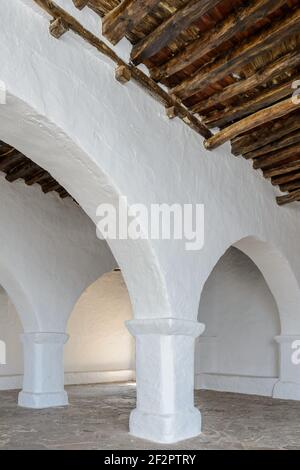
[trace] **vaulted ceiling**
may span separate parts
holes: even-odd
[[[206,148],[212,150],[228,141],[231,141],[232,153],[253,160],[254,169],[262,171],[265,178],[287,194],[277,197],[279,205],[300,200],[300,98],[291,99],[296,87],[300,88],[300,16],[300,0],[116,0],[72,0],[78,9],[89,7],[101,17],[103,34],[114,46],[125,36],[132,43],[131,62],[127,64],[117,58],[112,49],[107,50],[101,41],[79,26],[70,15],[66,14],[50,0],[34,0],[52,15],[54,20],[50,32],[57,38],[69,29],[79,34],[118,64],[116,78],[123,83],[132,78],[140,82],[160,96],[170,118],[178,117],[204,136]],[[137,67],[142,63],[148,67],[150,78],[144,76]],[[168,93],[156,85],[162,84],[168,87]]]

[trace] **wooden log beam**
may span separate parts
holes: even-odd
[[[57,181],[53,179],[53,180],[48,183],[41,184],[42,190],[46,195],[48,193],[54,191],[60,188],[61,188],[61,186]]]
[[[253,168],[256,169],[263,169],[276,164],[276,165],[281,162],[297,155],[299,155],[299,159],[300,157],[300,143],[284,148],[272,153],[272,154],[262,157],[256,158],[254,162],[253,163]]]
[[[221,110],[217,110],[207,116],[203,121],[209,128],[214,128],[218,127],[221,128],[234,121],[239,120],[248,115],[252,114],[281,100],[293,94],[294,92],[292,86],[295,80],[299,80],[300,75],[285,83],[270,88],[249,100],[245,100],[241,105],[233,105]]]
[[[169,43],[173,40],[183,31],[216,6],[222,0],[191,0],[188,4],[167,19],[161,24],[151,33],[134,46],[131,53],[131,59],[133,63],[137,65],[158,52]]]
[[[241,120],[229,126],[216,134],[204,142],[205,147],[210,150],[214,149],[237,136],[246,132],[265,123],[286,115],[300,108],[300,102],[289,98],[268,108],[261,110],[256,113]]]
[[[143,19],[150,12],[159,4],[160,0],[123,0],[120,4],[103,17],[102,24],[102,34],[113,44],[117,44],[125,35],[129,31],[136,27]]]
[[[81,10],[88,5],[89,1],[90,0],[72,0],[75,7],[79,9],[80,10]]]
[[[300,190],[295,190],[297,191],[290,192],[289,194],[282,196],[278,196],[276,199],[277,202],[279,206],[283,205],[300,200]]]
[[[37,170],[32,172],[30,175],[25,177],[24,179],[26,184],[30,186],[41,181],[42,180],[46,179],[45,178],[50,176],[45,170],[37,166]]]
[[[245,154],[242,156],[246,159],[253,159],[258,157],[265,156],[271,153],[290,146],[297,143],[300,143],[300,134],[299,130],[295,130],[297,131],[293,132],[282,138],[251,152]],[[299,122],[299,126],[300,128],[300,124]]]
[[[131,78],[131,73],[130,68],[121,65],[116,68],[115,75],[116,80],[120,83],[123,84],[127,83]]]
[[[24,156],[16,150],[15,149],[11,149],[13,150],[13,153],[9,153],[0,157],[0,171],[4,171],[6,168],[10,168],[13,165],[17,165],[20,161],[24,159]]]
[[[288,173],[292,173],[300,170],[300,159],[296,161],[292,162],[273,168],[268,169],[263,171],[264,177],[267,178],[271,178],[277,176],[284,175]]]
[[[293,51],[278,59],[264,68],[260,69],[255,73],[249,77],[232,84],[221,91],[216,93],[210,97],[197,103],[190,108],[192,112],[201,114],[205,110],[227,101],[235,97],[238,97],[275,78],[283,72],[287,72],[292,68],[297,67],[300,63],[300,51]]]
[[[287,183],[298,180],[300,177],[300,173],[299,171],[295,171],[295,172],[282,175],[274,177],[271,178],[271,181],[272,185],[276,186],[280,186]]]
[[[248,29],[254,24],[263,19],[269,14],[278,9],[287,2],[284,0],[255,0],[245,7],[241,7],[229,15],[221,24],[219,23],[213,28],[204,33],[197,39],[191,43],[184,49],[161,66],[152,68],[150,72],[152,77],[156,80],[169,77],[204,57],[224,43],[230,40],[236,35]]]
[[[247,154],[247,153],[263,147],[271,143],[275,143],[279,139],[287,135],[296,130],[300,129],[300,114],[291,113],[292,114],[283,118],[280,118],[248,134],[236,137],[232,141],[232,152],[234,155]]]
[[[178,117],[184,121],[191,128],[204,137],[208,138],[212,135],[208,128],[198,119],[184,106],[177,101],[176,98],[171,96],[143,72],[136,67],[128,64],[124,61],[108,46],[101,40],[80,24],[75,18],[60,7],[51,0],[33,0],[37,4],[54,18],[62,18],[67,25],[69,29],[78,35],[119,66],[122,65],[129,68],[131,72],[132,79],[165,107],[176,106],[178,113]]]
[[[221,80],[230,74],[238,71],[259,55],[270,51],[277,44],[283,41],[290,36],[299,32],[300,16],[300,7],[282,20],[281,18],[273,22],[271,26],[263,29],[263,31],[253,37],[248,38],[241,44],[228,53],[215,60],[215,61],[204,66],[190,78],[185,80],[170,91],[183,100],[197,93],[209,85]]]
[[[34,169],[36,165],[32,161],[28,161],[26,160],[11,170],[6,174],[6,180],[10,182],[13,182],[25,176]]]
[[[57,18],[50,22],[49,30],[50,34],[55,38],[58,39],[64,34],[68,31],[68,27],[63,20],[64,19],[58,18]]]
[[[300,189],[300,179],[293,181],[280,185],[280,190],[283,192],[294,191],[292,190]]]

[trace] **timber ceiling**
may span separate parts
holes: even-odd
[[[300,95],[292,97],[300,86],[300,13],[300,0],[103,0],[72,0],[76,7],[80,9],[89,7],[101,17],[103,35],[115,46],[124,36],[132,43],[131,60],[127,65],[106,43],[86,29],[73,17],[51,0],[33,0],[53,17],[50,23],[50,33],[58,39],[69,30],[80,36],[117,64],[116,79],[123,83],[131,79],[137,82],[166,107],[167,115],[171,118],[178,117],[205,138],[204,144],[206,148],[212,150],[230,140],[233,155],[252,160],[254,169],[258,170],[285,194],[276,198],[279,205],[300,200]],[[143,63],[148,68],[150,77],[137,67]],[[160,84],[167,86],[167,92]]]
[[[102,33],[114,45],[126,36],[132,44],[131,61],[134,65],[145,64],[148,68],[152,79],[168,87],[169,94],[185,106],[209,128],[216,129],[216,133],[205,141],[205,146],[212,150],[230,139],[233,153],[253,160],[253,168],[262,170],[264,176],[287,194],[276,198],[280,205],[300,199],[300,103],[291,101],[293,83],[300,79],[300,0],[153,0],[72,0],[79,9],[88,6],[102,17]],[[167,111],[170,117],[175,117],[175,109]]]
[[[65,189],[46,171],[21,153],[14,148],[5,143],[0,140],[0,171],[5,173],[5,177],[7,181],[12,182],[16,181],[18,179],[23,179],[27,185],[31,186],[36,183],[40,185],[43,192],[48,193],[54,191],[58,193],[61,198],[69,197],[69,195]]]

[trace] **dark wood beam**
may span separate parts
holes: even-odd
[[[256,158],[254,162],[253,163],[253,168],[256,169],[263,169],[276,164],[276,165],[281,162],[288,159],[288,158],[293,157],[296,155],[300,155],[300,143],[284,148],[272,153],[272,154],[262,157]]]
[[[300,177],[300,173],[299,171],[295,171],[295,172],[282,175],[274,177],[271,178],[271,181],[272,185],[276,186],[280,186],[287,183],[298,180]]]
[[[242,44],[238,46],[228,53],[215,60],[214,62],[204,66],[190,78],[185,80],[170,91],[181,99],[185,99],[197,93],[206,87],[221,80],[230,74],[238,71],[259,55],[270,51],[277,44],[283,41],[290,36],[299,32],[300,16],[300,9],[298,8],[293,13],[288,15],[285,19],[281,18],[273,22],[271,26],[263,29],[263,31],[256,35],[246,39]]]
[[[216,93],[210,97],[197,103],[190,108],[192,112],[201,114],[205,110],[213,107],[219,104],[221,104],[235,97],[238,97],[250,91],[259,86],[260,86],[273,79],[284,72],[288,72],[292,68],[297,67],[300,63],[300,51],[294,51],[289,53],[263,68],[259,69],[256,73],[245,79],[239,81],[230,85],[221,91]]]
[[[300,170],[300,159],[296,161],[292,162],[273,168],[268,169],[263,171],[264,177],[267,178],[271,178],[277,176],[284,175],[288,173],[292,173]]]
[[[51,0],[34,0],[37,4],[54,18],[62,18],[69,29],[82,38],[104,55],[110,59],[119,66],[122,65],[129,68],[131,72],[132,79],[165,107],[176,106],[178,117],[186,123],[190,127],[205,138],[211,137],[211,133],[207,127],[198,119],[184,106],[176,100],[176,98],[172,97],[149,77],[143,72],[136,67],[128,64],[119,57],[110,47],[84,27],[71,15],[57,5]]]
[[[209,128],[223,127],[234,121],[239,120],[248,115],[252,114],[285,98],[292,95],[294,91],[292,87],[293,83],[300,78],[300,75],[285,83],[272,87],[267,88],[267,90],[258,94],[253,99],[243,101],[242,105],[232,105],[222,110],[215,111],[207,116],[203,121]]]
[[[245,154],[242,156],[246,159],[251,159],[263,156],[265,156],[271,153],[290,146],[297,143],[300,143],[300,130],[295,130],[297,131],[293,132],[282,138],[251,152]],[[299,122],[299,126],[300,128],[300,124]]]
[[[283,192],[292,191],[298,189],[300,189],[300,179],[296,180],[291,182],[280,185],[280,190]]]
[[[264,126],[245,135],[239,136],[235,138],[231,141],[232,147],[232,154],[237,155],[246,154],[261,148],[271,143],[276,143],[278,140],[296,130],[300,129],[300,114],[293,113],[288,116],[276,120]]]
[[[151,11],[159,4],[160,0],[123,0],[121,3],[107,14],[105,16],[102,21],[102,34],[113,44],[117,44],[125,35],[127,31],[130,31],[136,27],[143,19]]]
[[[47,176],[47,179],[50,175],[43,169],[38,167],[36,171],[34,171],[28,176],[24,178],[26,184],[30,186],[34,184],[40,182],[38,181],[44,180]]]
[[[279,196],[276,198],[278,205],[284,205],[295,201],[299,201],[300,199],[300,190],[296,190],[296,191],[291,192],[288,194],[283,196]]]
[[[226,19],[211,29],[204,33],[197,39],[191,43],[184,49],[173,57],[167,62],[160,66],[151,69],[151,76],[156,80],[169,77],[204,57],[224,43],[230,40],[236,35],[248,29],[254,24],[263,19],[269,14],[278,9],[287,2],[284,0],[255,0],[245,7],[241,7],[226,17]]]
[[[7,168],[11,168],[12,165],[17,165],[20,161],[24,159],[24,156],[16,150],[12,148],[13,152],[6,153],[5,155],[0,156],[0,171],[4,171]]]
[[[205,147],[210,150],[214,149],[237,136],[244,133],[269,121],[271,121],[283,116],[300,108],[300,99],[299,101],[289,98],[268,108],[264,109],[233,124],[222,130],[204,142]]]
[[[148,58],[154,55],[178,36],[183,31],[216,6],[222,0],[191,0],[188,4],[167,19],[152,32],[134,46],[131,53],[131,59],[133,63],[137,65],[139,64]]]

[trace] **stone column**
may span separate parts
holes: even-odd
[[[136,366],[137,400],[136,408],[130,415],[130,433],[135,436],[157,442],[164,443],[171,443],[196,436],[201,432],[201,414],[194,406],[194,348],[195,338],[204,331],[204,325],[193,321],[171,319],[135,320],[127,322],[128,329],[136,337]]]
[[[28,333],[21,335],[24,351],[24,369],[23,388],[19,395],[18,404],[23,407],[34,408],[42,408],[64,406],[68,404],[68,399],[67,394],[64,389],[64,372],[63,353],[64,345],[68,339],[68,335],[61,333],[39,333]]]
[[[276,398],[296,400],[300,400],[300,335],[283,335],[275,337],[275,339],[279,346],[279,354],[280,358],[279,367],[279,380],[275,385],[273,391],[273,397]]]

